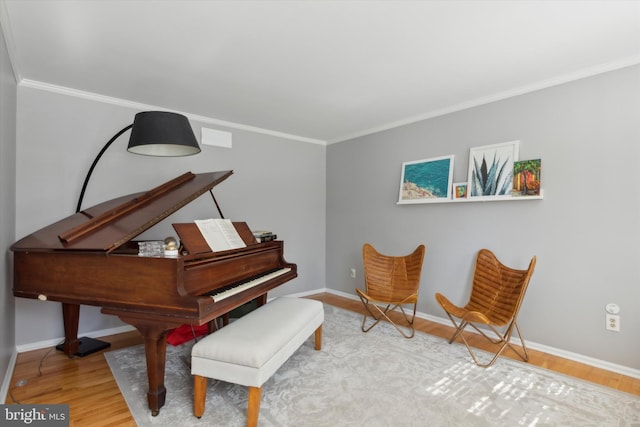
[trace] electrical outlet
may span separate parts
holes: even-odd
[[[351,268],[350,271],[350,277],[352,278],[356,278],[356,270],[355,268]]]
[[[610,331],[620,332],[620,315],[606,314],[606,329]]]

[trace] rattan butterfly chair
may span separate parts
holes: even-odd
[[[390,256],[379,253],[374,247],[367,243],[362,247],[364,271],[365,290],[357,289],[356,290],[365,307],[361,328],[363,332],[367,332],[384,319],[391,323],[405,338],[412,338],[415,332],[414,325],[421,273],[425,250],[425,245],[418,246],[413,253],[405,256]],[[369,326],[365,326],[369,317],[373,323]],[[396,323],[398,319],[403,322],[402,327]],[[404,305],[411,311],[409,315],[406,311]],[[394,310],[398,316],[390,315]]]
[[[517,322],[517,317],[536,263],[536,256],[531,259],[528,269],[524,270],[516,270],[503,265],[489,249],[481,249],[477,255],[470,298],[467,304],[463,307],[456,306],[440,293],[436,293],[435,297],[457,329],[449,341],[450,344],[460,335],[476,365],[483,367],[489,367],[494,363],[506,347],[510,347],[514,352],[526,362],[529,358],[526,346]],[[467,326],[471,326],[485,338],[498,346],[488,363],[481,362],[468,343],[463,331]],[[522,344],[523,353],[514,348],[510,341],[515,328]],[[496,335],[491,337],[491,332]]]

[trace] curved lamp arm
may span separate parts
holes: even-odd
[[[105,145],[94,160],[85,179],[77,205],[76,212],[80,212],[86,188],[93,170],[101,157],[113,142],[127,130],[132,129],[127,150],[132,153],[155,156],[185,156],[199,153],[201,151],[192,129],[187,118],[183,115],[175,113],[162,111],[148,111],[136,113],[133,124],[127,126],[114,135]]]
[[[81,211],[81,207],[87,185],[94,169],[100,159],[104,153],[115,140],[125,132],[133,127],[132,123],[121,130],[112,137],[104,146],[98,154],[94,160],[87,174],[82,187],[79,199],[77,204],[76,213]]]

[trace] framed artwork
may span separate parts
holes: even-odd
[[[536,196],[540,196],[541,159],[514,161],[514,175],[512,192],[512,196],[517,197]]]
[[[461,183],[454,183],[453,185],[453,189],[452,193],[454,201],[455,200],[466,199],[467,197],[467,184],[468,183],[465,182]]]
[[[449,201],[451,198],[454,161],[454,155],[446,156],[407,162],[402,163],[402,170],[398,204],[441,202]]]
[[[468,197],[472,198],[477,197],[486,197],[490,198],[498,196],[511,196],[513,182],[514,162],[518,160],[519,148],[519,140],[503,143],[470,148],[470,153],[468,175]]]

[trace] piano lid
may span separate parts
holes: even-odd
[[[111,252],[164,219],[229,177],[234,171],[215,172],[196,174],[188,172],[149,191],[120,197],[89,208],[48,226],[12,244],[11,251],[55,250]]]

